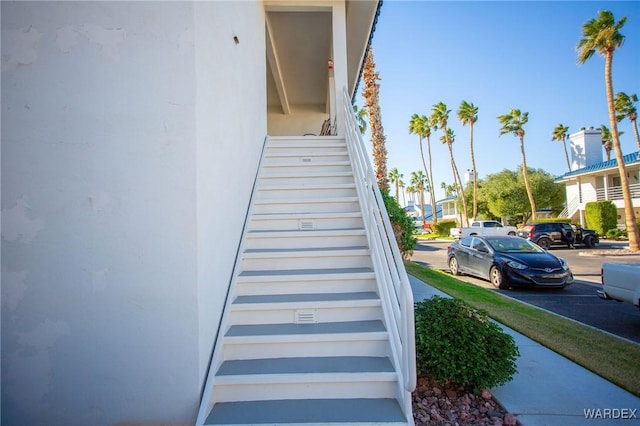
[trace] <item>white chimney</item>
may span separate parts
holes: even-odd
[[[603,151],[601,133],[600,129],[592,127],[586,128],[583,127],[577,132],[569,136],[571,152],[571,170],[574,171],[603,161]]]

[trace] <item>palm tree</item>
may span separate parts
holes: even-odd
[[[403,176],[398,170],[397,168],[393,168],[389,173],[388,178],[391,183],[395,184],[395,197],[399,205],[399,184],[400,180]]]
[[[409,195],[409,200],[415,202],[415,199],[414,194],[417,192],[415,187],[412,185],[410,185],[406,187],[406,191]]]
[[[423,225],[425,225],[426,221],[424,197],[424,191],[427,181],[425,174],[421,171],[413,172],[411,174],[411,185],[416,189],[414,190],[420,194],[420,209],[422,213],[422,217]]]
[[[638,148],[640,149],[640,138],[637,125],[637,109],[634,104],[639,101],[636,94],[628,95],[623,92],[618,92],[615,97],[615,109],[618,114],[616,117],[617,122],[621,121],[625,118],[629,118],[632,124],[632,128],[634,132]]]
[[[565,156],[568,169],[568,171],[571,171],[571,165],[569,159],[566,143],[566,141],[568,134],[569,127],[564,125],[560,123],[554,128],[552,135],[552,141],[557,141],[562,142],[564,149]]]
[[[430,119],[432,127],[437,130],[439,128],[443,130],[443,135],[441,138],[441,142],[445,143],[449,150],[451,164],[457,193],[462,199],[463,212],[468,226],[468,217],[466,203],[464,195],[464,191],[455,161],[452,148],[452,145],[455,139],[453,131],[447,127],[450,110],[448,110],[446,104],[439,102],[433,106]]]
[[[605,84],[610,125],[611,129],[613,148],[616,155],[618,170],[621,182],[625,209],[625,220],[629,241],[629,250],[634,251],[640,251],[639,241],[640,239],[633,206],[626,169],[620,144],[615,114],[614,95],[612,80],[612,62],[615,49],[622,46],[625,36],[619,32],[626,22],[626,17],[622,17],[617,23],[611,11],[602,10],[598,12],[598,17],[590,20],[583,25],[583,36],[577,44],[578,56],[578,63],[583,64],[596,53],[605,58]]]
[[[363,70],[362,76],[364,83],[363,96],[365,100],[365,105],[368,111],[373,149],[373,156],[374,168],[379,188],[389,190],[389,185],[387,179],[387,160],[386,139],[382,125],[380,108],[379,103],[379,84],[377,83],[379,76],[375,69],[375,64],[373,58],[373,52],[371,46],[369,46]]]
[[[440,139],[443,144],[446,144],[449,150],[451,165],[454,174],[454,178],[456,181],[456,192],[462,196],[460,197],[464,197],[463,189],[458,171],[453,154],[452,145],[455,140],[455,136],[452,129],[448,128],[447,130]],[[462,203],[463,209],[459,213],[460,217],[459,217],[461,225],[463,222],[463,211],[465,219],[468,227],[468,219],[465,199],[458,197],[458,200]]]
[[[366,108],[361,108],[361,109],[355,104],[353,104],[353,109],[357,125],[361,134],[364,135],[365,132],[367,128],[366,118],[368,115]]]
[[[476,220],[477,211],[478,175],[475,162],[473,139],[473,128],[478,119],[478,107],[474,106],[475,105],[464,100],[463,99],[458,110],[457,115],[463,125],[469,124],[469,137],[470,151],[473,175],[473,213],[472,218]]]
[[[611,152],[613,148],[613,145],[611,133],[607,126],[603,124],[601,127],[601,138],[603,147],[605,151],[606,159],[609,162],[611,156]]]
[[[528,121],[528,112],[521,113],[520,109],[512,109],[509,114],[500,115],[498,119],[502,126],[500,132],[500,136],[509,133],[511,133],[519,138],[523,165],[522,169],[523,177],[531,209],[531,217],[532,223],[536,218],[536,207],[528,177],[525,151],[524,146],[524,139],[525,131],[523,127]]]
[[[405,183],[401,178],[398,183],[398,184],[402,191],[403,203],[403,204],[401,205],[406,206],[405,191]],[[402,174],[401,177],[403,176]]]
[[[456,192],[456,185],[454,184],[449,185],[445,182],[443,182],[441,183],[441,187],[445,192],[445,196],[448,197],[449,197],[455,194]]]
[[[423,165],[428,181],[428,190],[430,194],[430,199],[432,211],[435,211],[435,192],[432,185],[433,179],[431,148],[430,142],[431,130],[430,120],[424,115],[420,116],[417,114],[413,114],[409,124],[409,134],[416,134],[419,136],[421,157]],[[423,149],[423,138],[427,138],[427,143],[429,159],[429,167],[427,168],[425,161]],[[437,223],[437,217],[434,217],[434,223]]]

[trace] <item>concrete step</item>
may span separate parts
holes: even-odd
[[[278,175],[284,173],[298,174],[308,172],[322,172],[326,173],[343,172],[352,172],[351,163],[347,160],[335,161],[313,161],[309,162],[299,161],[292,161],[273,163],[266,162],[262,164],[261,177],[268,177],[274,174]]]
[[[358,397],[376,398],[393,397],[396,386],[396,375],[390,360],[386,357],[354,356],[333,357],[301,357],[269,359],[231,360],[225,361],[216,372],[216,392],[215,401],[294,399],[304,396],[310,398],[320,398],[326,395],[330,395],[335,398],[349,398]]]
[[[355,183],[340,183],[328,184],[271,184],[270,185],[262,184],[258,186],[255,196],[256,201],[279,200],[307,198],[322,199],[344,197],[357,197]]]
[[[264,270],[318,269],[335,268],[353,268],[372,267],[370,252],[366,246],[355,246],[351,247],[300,248],[296,249],[282,248],[260,249],[248,249],[242,255],[241,267],[243,271]]]
[[[268,174],[263,174],[259,179],[259,185],[282,184],[301,185],[308,184],[312,185],[317,184],[354,183],[354,180],[352,171],[338,171],[330,172],[315,169],[309,170],[302,168],[289,168],[284,171],[272,171]]]
[[[286,150],[288,151],[268,149],[265,153],[263,160],[263,165],[270,165],[270,166],[289,163],[300,163],[307,164],[320,162],[321,163],[326,162],[349,161],[348,153],[346,149],[338,150],[303,149],[297,150]]]
[[[230,324],[263,324],[294,323],[313,323],[376,320],[382,320],[381,302],[376,292],[361,292],[359,293],[330,293],[296,294],[253,295],[237,296],[230,308]]]
[[[243,360],[261,358],[313,357],[334,356],[365,356],[384,357],[389,356],[388,334],[381,320],[367,320],[362,321],[332,322],[328,323],[300,324],[289,323],[269,324],[233,325],[225,332],[223,351],[223,359]]]
[[[286,214],[282,213],[266,214],[255,214],[250,218],[249,231],[256,231],[297,230],[317,230],[338,229],[363,228],[364,224],[360,210],[351,212],[315,213],[308,213]]]
[[[322,425],[335,424],[364,426],[369,425],[404,425],[408,424],[397,401],[391,398],[360,398],[338,399],[303,399],[248,401],[216,403],[206,419],[205,425],[281,425],[285,424],[294,425]]]
[[[322,274],[282,275],[276,278],[270,276],[265,280],[261,280],[256,277],[238,277],[236,288],[236,295],[240,296],[247,295],[262,295],[295,293],[300,294],[329,293],[337,293],[376,292],[377,288],[374,272],[368,268],[361,271],[329,273]]]
[[[274,231],[267,230],[263,231],[251,231],[247,232],[245,249],[287,249],[310,248],[344,247],[367,246],[366,234],[363,228],[354,228],[352,229],[332,229],[310,230]]]
[[[253,210],[254,214],[283,213],[290,213],[294,214],[319,212],[324,213],[353,212],[359,210],[359,201],[357,196],[345,196],[343,197],[337,197],[315,198],[303,197],[280,199],[255,199]]]

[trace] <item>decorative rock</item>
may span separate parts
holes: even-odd
[[[517,422],[515,416],[507,413],[496,403],[489,391],[484,391],[477,394],[469,393],[464,389],[449,383],[442,385],[429,377],[419,377],[418,385],[412,396],[414,419],[416,426],[438,425],[443,426],[516,426]]]
[[[515,416],[510,413],[506,413],[503,419],[503,424],[506,426],[513,426],[517,425],[517,420]]]

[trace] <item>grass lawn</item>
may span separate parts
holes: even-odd
[[[408,273],[453,297],[460,299],[477,308],[485,310],[491,318],[545,346],[634,394],[640,397],[640,345],[635,344],[565,318],[502,296],[496,292],[461,281],[444,272],[431,269],[408,261],[406,267]]]

